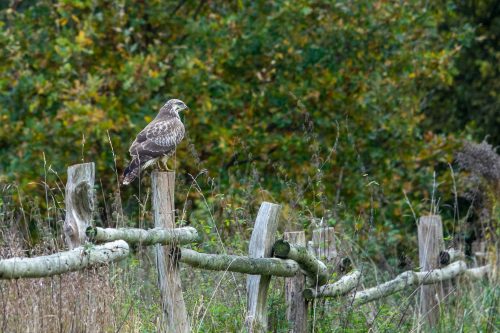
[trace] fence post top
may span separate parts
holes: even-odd
[[[85,167],[94,167],[95,165],[95,163],[93,162],[87,162],[83,163],[75,164],[69,166],[68,169],[73,169]]]
[[[433,214],[429,215],[425,215],[420,217],[419,220],[420,223],[428,223],[437,222],[441,222],[442,218],[441,219],[441,215],[436,215]]]

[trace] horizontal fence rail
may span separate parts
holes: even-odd
[[[92,186],[94,182],[94,163],[85,163],[68,168],[68,183],[66,188],[67,212],[64,228],[67,245],[71,250],[50,255],[31,258],[13,258],[0,260],[0,279],[35,278],[47,277],[84,269],[94,265],[107,264],[124,259],[129,255],[129,245],[156,246],[159,287],[161,292],[163,314],[161,326],[163,331],[189,332],[190,329],[183,299],[178,263],[183,263],[196,268],[217,271],[226,271],[247,274],[247,301],[246,326],[248,332],[267,332],[267,295],[271,277],[285,277],[287,300],[287,319],[293,322],[293,332],[306,332],[308,301],[319,298],[344,296],[354,305],[359,306],[409,288],[421,289],[420,308],[429,308],[430,304],[441,304],[440,283],[461,276],[471,279],[480,279],[493,273],[492,264],[468,269],[463,251],[444,248],[441,218],[435,215],[422,217],[418,225],[419,256],[421,271],[407,271],[386,282],[358,291],[362,277],[361,270],[356,269],[355,261],[347,256],[342,246],[337,247],[334,228],[330,227],[313,230],[312,241],[306,243],[304,231],[285,233],[284,238],[275,242],[277,226],[280,214],[280,206],[272,203],[263,202],[258,212],[250,241],[248,256],[201,253],[181,246],[199,242],[200,238],[196,229],[192,227],[175,228],[174,186],[175,172],[154,172],[152,179],[155,229],[125,228],[103,228],[90,226],[94,207],[94,202]],[[440,316],[433,310],[432,316],[423,315],[429,323],[434,324]],[[332,270],[342,274],[336,282],[328,283]],[[487,253],[483,251],[477,255],[485,262]],[[431,291],[435,297],[428,299]]]
[[[107,264],[121,260],[125,258],[129,255],[129,246],[124,240],[118,240],[113,242],[94,246],[82,246],[71,250],[50,255],[31,258],[13,258],[0,260],[0,279],[33,278],[47,277],[84,269],[92,265]]]
[[[111,228],[89,227],[86,230],[86,234],[90,241],[94,243],[100,243],[118,240],[123,240],[132,245],[143,245],[145,246],[158,244],[165,245],[186,245],[191,243],[195,243],[199,241],[199,236],[197,230],[192,227],[185,227],[172,229],[160,228],[155,228],[146,230],[137,228],[121,228],[117,229]]]
[[[355,270],[342,277],[337,281],[335,283],[331,284],[324,285],[318,288],[308,288],[303,291],[303,296],[307,299],[311,299],[325,297],[334,297],[346,294],[351,291],[358,286],[361,276],[361,271]]]
[[[283,277],[289,277],[294,276],[300,272],[300,267],[298,263],[292,260],[281,259],[277,258],[251,258],[244,256],[213,254],[200,253],[193,250],[181,248],[179,255],[179,262],[187,264],[193,267],[210,270],[223,271],[228,271],[256,275],[263,275]]]
[[[320,286],[326,284],[328,279],[328,271],[326,265],[315,257],[313,254],[308,251],[306,247],[290,243],[282,239],[275,242],[273,246],[273,255],[278,258],[291,259],[297,262],[304,271],[308,277],[307,282],[308,286]]]

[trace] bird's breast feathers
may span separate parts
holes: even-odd
[[[185,132],[184,126],[178,117],[174,117],[166,120],[155,120],[147,126],[144,130],[140,132],[136,139],[130,148],[131,155],[138,155],[144,152],[149,152],[151,156],[162,154],[167,154],[173,151],[182,140]]]
[[[182,123],[179,118],[175,118],[170,120],[160,121],[154,124],[148,129],[146,134],[147,138],[159,146],[164,147],[174,147],[178,145],[183,138],[184,134],[184,127]]]

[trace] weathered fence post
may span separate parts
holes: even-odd
[[[172,251],[172,246],[167,246],[155,245],[156,256],[159,284],[162,302],[163,314],[162,312],[161,330],[164,332],[170,332],[181,333],[190,331],[187,313],[183,297],[180,276],[178,270],[178,265],[174,258],[170,255]],[[152,173],[152,202],[155,227],[170,228],[175,228],[175,209],[174,204],[175,182],[175,172],[158,172],[156,171]]]
[[[68,175],[65,193],[65,199],[66,211],[65,220],[63,228],[66,242],[69,248],[73,249],[83,244],[86,238],[86,230],[91,220],[94,207],[94,193],[93,189],[95,180],[95,163],[84,163],[70,166],[67,171]]]
[[[271,257],[272,253],[272,248],[274,241],[276,232],[280,209],[279,205],[266,202],[262,202],[254,226],[249,246],[249,252],[248,256],[251,258],[260,258]],[[267,322],[266,300],[271,276],[259,275],[249,275],[247,279],[247,304],[246,325],[249,332],[266,332]]]
[[[290,278],[285,278],[285,298],[287,306],[286,317],[289,324],[289,328],[288,332],[293,333],[300,333],[307,332],[307,302],[303,295],[303,291],[305,287],[305,275],[299,273],[297,276]],[[305,231],[298,231],[296,232],[285,232],[284,239],[292,244],[306,246]]]
[[[482,256],[477,256],[476,253],[486,253],[486,242],[481,240],[477,240],[477,241],[472,242],[471,247],[472,256],[474,265],[476,267],[480,266],[485,265],[487,261],[485,256],[481,257]]]
[[[330,263],[337,257],[337,253],[335,241],[334,227],[324,227],[313,230],[312,241],[312,246],[315,252],[316,257],[320,260]]]
[[[442,221],[439,215],[420,216],[418,227],[418,236],[419,258],[420,271],[430,271],[439,268],[439,253],[444,250],[444,245]],[[439,322],[439,304],[444,295],[442,283],[437,283],[432,285],[426,285],[421,287],[420,300],[420,314],[421,318],[425,318],[430,327],[434,327]]]

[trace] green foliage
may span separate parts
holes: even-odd
[[[327,221],[341,221],[338,226],[361,242],[371,239],[390,248],[409,241],[405,233],[413,233],[415,224],[403,192],[419,215],[428,209],[432,194],[433,170],[444,170],[438,177],[449,177],[448,168],[456,143],[453,136],[427,131],[422,125],[426,118],[421,109],[430,91],[449,88],[455,82],[457,47],[470,41],[471,27],[457,25],[451,33],[442,33],[443,12],[440,7],[428,6],[427,2],[321,1],[244,1],[235,3],[147,1],[42,1],[18,3],[0,12],[0,101],[0,177],[16,182],[34,195],[44,195],[45,187],[40,185],[42,172],[63,174],[66,166],[82,161],[95,161],[102,194],[117,193],[115,173],[121,173],[128,159],[127,149],[135,134],[154,117],[161,104],[172,97],[184,99],[191,109],[184,117],[188,133],[177,154],[177,168],[188,184],[200,171],[209,182],[199,185],[201,190],[190,194],[192,216],[204,222],[199,224],[212,234],[219,217],[225,217],[218,227],[224,235],[247,234],[250,218],[261,201],[267,199],[283,204],[286,229],[308,227],[314,217],[325,217]],[[127,214],[135,210],[137,187],[122,192]],[[205,200],[203,190],[226,195]],[[452,195],[446,186],[443,195]],[[369,248],[374,253],[380,253],[378,248]]]
[[[498,129],[500,125],[499,111],[500,107],[500,68],[498,64],[500,60],[500,49],[498,45],[498,39],[500,35],[500,7],[497,1],[493,0],[469,1],[455,1],[444,2],[438,9],[441,16],[439,28],[440,34],[457,39],[456,54],[453,67],[450,72],[452,81],[449,85],[433,89],[429,94],[428,105],[424,108],[428,117],[426,124],[437,131],[453,131],[459,129],[466,129],[475,140],[480,141],[489,136],[489,141],[496,145],[500,144],[500,135]],[[446,112],[436,112],[436,110],[446,110]]]

